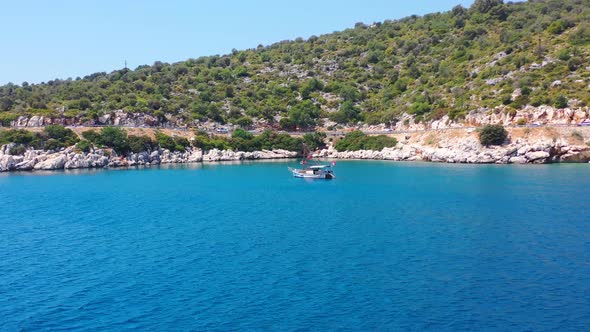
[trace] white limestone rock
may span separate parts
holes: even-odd
[[[48,170],[63,169],[67,161],[67,156],[64,154],[59,153],[48,157],[47,159],[38,163],[34,166],[34,169],[39,170]]]

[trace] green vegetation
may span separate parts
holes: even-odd
[[[499,125],[487,125],[479,130],[480,143],[485,146],[496,145],[502,145],[506,140],[508,136],[508,133],[503,126]]]
[[[79,140],[76,134],[71,130],[62,126],[52,125],[44,128],[43,132],[33,132],[21,129],[0,130],[0,145],[11,143],[15,143],[17,145],[9,152],[12,154],[22,154],[29,148],[49,150],[57,150],[76,144]]]
[[[369,136],[365,134],[361,131],[355,131],[348,134],[342,139],[337,142],[334,148],[339,151],[345,151],[368,150],[380,151],[386,147],[394,147],[397,143],[396,139],[385,135],[373,136]]]
[[[91,130],[83,132],[82,135],[86,141],[100,147],[112,148],[118,155],[124,155],[130,152],[136,153],[146,151],[151,151],[159,147],[173,151],[185,151],[187,147],[190,147],[190,143],[186,138],[169,136],[159,131],[155,133],[155,141],[149,137],[144,135],[140,136],[128,135],[124,129],[113,127],[103,127],[100,132]],[[82,150],[86,143],[81,147],[77,147]]]
[[[156,132],[155,136],[157,145],[164,149],[167,149],[171,151],[186,151],[186,148],[190,146],[190,142],[186,138],[182,137],[175,137],[169,136],[161,132]]]
[[[119,109],[153,115],[163,123],[170,115],[190,124],[208,120],[236,124],[245,129],[262,120],[267,124],[291,130],[308,130],[328,119],[340,124],[367,123],[396,123],[405,112],[425,121],[448,115],[452,119],[461,119],[471,110],[503,104],[511,108],[520,108],[530,104],[562,104],[560,95],[569,100],[578,100],[581,106],[590,105],[590,96],[575,80],[590,80],[590,73],[582,69],[590,65],[590,0],[552,0],[505,3],[501,0],[477,0],[470,9],[457,6],[450,11],[370,24],[357,23],[354,28],[334,33],[264,46],[170,64],[157,62],[150,66],[96,73],[81,78],[52,80],[41,84],[0,85],[0,124],[5,126],[21,115],[41,115],[52,118],[59,117],[93,122],[102,114]],[[514,90],[526,86],[531,94],[514,101],[508,98]],[[550,85],[557,80],[563,81],[561,85]]]
[[[268,130],[256,136],[242,129],[236,129],[233,133],[231,138],[221,136],[209,135],[204,132],[197,132],[193,145],[204,150],[209,150],[214,148],[221,149],[230,149],[236,151],[241,151],[250,152],[263,150],[282,149],[292,151],[302,151],[303,139],[293,137],[287,134],[279,133]]]

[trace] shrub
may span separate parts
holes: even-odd
[[[82,140],[76,144],[76,148],[81,151],[87,153],[91,151],[92,147],[92,143],[87,140]]]
[[[547,31],[551,33],[556,35],[560,34],[570,27],[571,27],[571,23],[568,22],[562,19],[561,19],[551,23],[547,29]]]
[[[554,106],[557,108],[564,108],[568,106],[568,101],[566,97],[562,95],[560,95],[555,99]]]
[[[571,56],[571,50],[567,48],[563,48],[565,49],[561,49],[558,55],[558,59],[563,61],[567,61],[570,60]]]
[[[252,126],[253,122],[252,118],[251,118],[247,116],[244,116],[239,118],[235,121],[235,125],[236,124],[242,128],[248,128]]]
[[[232,135],[232,138],[239,138],[245,140],[251,140],[254,136],[253,134],[244,130],[239,128],[234,131]]]
[[[12,147],[9,152],[10,155],[23,155],[26,151],[26,147],[23,145],[19,144]]]
[[[504,143],[508,136],[508,133],[502,125],[486,125],[479,131],[480,143],[485,146],[496,145],[500,145]]]
[[[12,121],[16,120],[18,117],[18,115],[17,114],[9,113],[0,113],[0,126],[6,126],[6,127],[10,126]]]
[[[44,128],[43,133],[48,139],[46,143],[50,145],[50,147],[45,147],[46,149],[50,149],[54,150],[63,147],[71,146],[77,143],[79,140],[78,136],[70,129],[59,125],[49,125]]]
[[[583,142],[584,140],[584,138],[581,132],[577,131],[573,131],[571,135],[573,138],[579,141]]]
[[[55,139],[50,138],[45,142],[44,147],[47,150],[52,150],[56,151],[63,147],[62,143]]]
[[[156,142],[162,149],[166,149],[172,151],[181,151],[179,152],[185,151],[188,146],[190,146],[190,142],[186,138],[180,137],[172,137],[163,133],[159,131],[155,133]]]
[[[100,134],[97,132],[93,130],[89,130],[81,133],[82,137],[89,141],[90,142],[97,144],[101,143],[100,142]]]
[[[32,132],[22,129],[12,129],[8,130],[0,131],[0,144],[15,143],[17,144],[28,145],[35,140],[35,136]]]
[[[128,137],[129,150],[132,152],[137,153],[147,151],[152,151],[156,145],[156,143],[149,137],[145,135],[140,136],[130,135]]]
[[[344,138],[337,142],[335,146],[336,150],[341,151],[371,150],[379,151],[386,147],[392,147],[396,145],[397,141],[395,138],[384,135],[374,136],[368,136],[361,131],[357,131],[347,134]]]

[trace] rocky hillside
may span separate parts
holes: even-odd
[[[184,126],[199,127],[228,123],[243,127],[272,126],[293,130],[321,126],[332,128],[357,124],[408,127],[443,127],[494,122],[515,123],[576,123],[588,117],[590,100],[590,0],[536,0],[506,4],[501,0],[476,0],[471,8],[454,7],[451,11],[376,23],[357,23],[354,28],[326,35],[286,41],[220,56],[203,57],[172,64],[157,62],[150,66],[117,70],[110,73],[95,73],[82,78],[54,80],[39,84],[8,84],[0,87],[0,123],[6,126],[37,126],[51,124],[116,124],[136,126],[180,127]]]

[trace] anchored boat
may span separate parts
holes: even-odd
[[[333,162],[327,165],[323,164],[314,165],[310,165],[306,167],[298,169],[290,167],[287,168],[291,171],[294,177],[300,178],[315,179],[334,179],[335,177],[332,167],[336,164]],[[303,146],[303,159],[301,162],[302,165],[306,165],[312,158],[312,156],[307,148],[305,144]]]
[[[331,179],[335,178],[335,176],[332,169],[332,165],[314,165],[301,169],[297,169],[290,167],[288,168],[292,173],[294,177],[302,178],[315,179]]]

